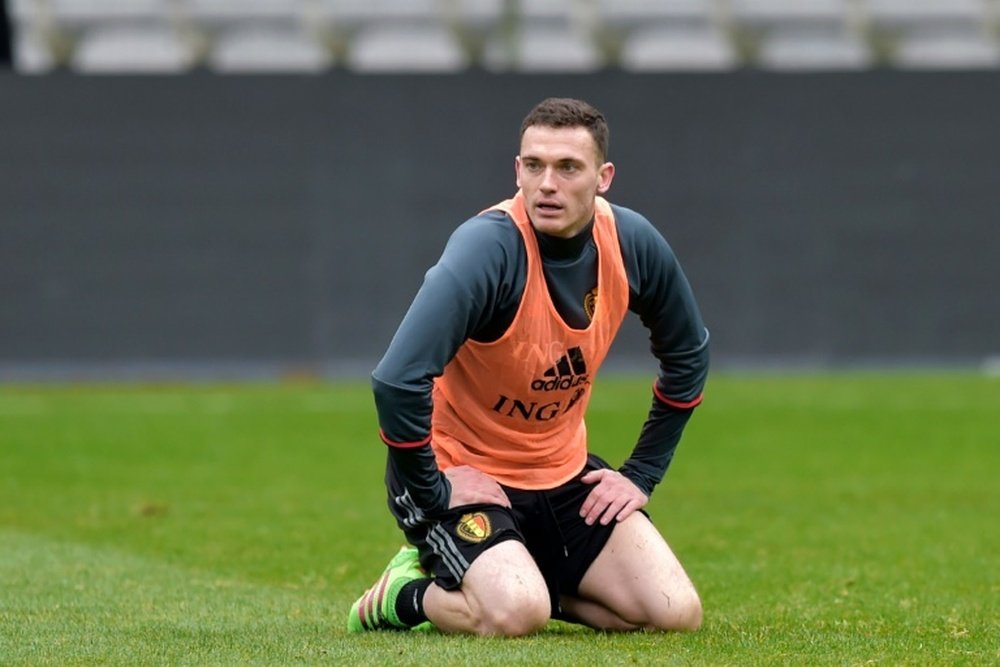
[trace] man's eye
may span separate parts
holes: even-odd
[[[577,165],[570,163],[565,163],[560,166],[560,170],[565,173],[575,173],[578,169]]]
[[[536,163],[529,162],[524,165],[529,171],[536,172],[540,170],[541,168],[540,164]]]

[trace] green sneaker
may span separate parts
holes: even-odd
[[[396,616],[395,605],[400,589],[407,583],[416,579],[429,577],[420,566],[417,549],[413,547],[403,547],[392,559],[377,582],[362,595],[351,607],[347,623],[348,633],[387,629],[408,629]]]

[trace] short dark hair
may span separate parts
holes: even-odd
[[[535,106],[523,120],[520,131],[521,139],[528,127],[541,126],[556,128],[566,128],[583,127],[587,129],[593,138],[601,161],[606,161],[609,147],[609,130],[607,122],[603,114],[585,101],[571,98],[547,98]]]

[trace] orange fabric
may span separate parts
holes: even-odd
[[[545,283],[538,244],[525,209],[521,192],[492,208],[507,212],[522,235],[527,253],[527,279],[519,308],[509,328],[498,340],[485,344],[468,339],[435,383],[431,441],[441,469],[466,464],[485,472],[503,484],[522,489],[550,489],[574,477],[584,466],[588,452],[584,419],[593,380],[626,314],[628,302],[628,285],[611,206],[602,198],[597,199],[593,232],[598,252],[598,291],[591,322],[585,330],[572,329],[565,324],[552,303]]]

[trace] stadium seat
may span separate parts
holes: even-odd
[[[903,69],[978,69],[995,68],[1000,66],[1000,48],[995,40],[986,34],[940,34],[913,35],[901,42],[893,55],[893,65]]]
[[[990,0],[866,0],[865,6],[873,24],[907,28],[923,26],[950,24],[968,26],[981,24],[987,17]]]
[[[126,22],[131,23],[164,20],[170,17],[175,8],[169,0],[49,0],[44,3],[36,4],[36,11],[44,14],[56,25],[62,27],[79,27],[100,26]]]
[[[549,72],[591,72],[613,63],[628,71],[727,70],[746,64],[777,70],[852,70],[885,63],[902,68],[925,69],[1000,68],[1000,0],[518,0],[154,0],[8,0],[14,39],[14,63],[19,71],[47,72],[64,63],[81,72],[171,72],[188,70],[202,59],[214,72],[317,72],[338,63],[360,72],[453,72],[477,63],[492,71]]]
[[[235,23],[244,24],[251,21],[293,21],[300,18],[308,5],[306,0],[184,0],[182,5],[184,13],[200,26],[211,28],[230,26]]]
[[[731,12],[736,20],[761,25],[781,25],[801,23],[844,23],[854,5],[848,0],[730,0]]]
[[[904,68],[971,68],[996,66],[998,57],[996,39],[990,28],[990,6],[988,0],[922,0],[915,2],[904,0],[868,0],[868,18],[874,34],[891,45],[891,61],[893,65]]]
[[[663,0],[657,3],[644,0],[596,0],[597,20],[609,43],[617,47],[621,67],[628,71],[682,70],[720,70],[732,68],[737,64],[735,53],[725,32],[719,5],[713,0]]]
[[[537,21],[548,22],[570,22],[574,16],[580,14],[586,10],[586,5],[578,0],[531,0],[526,2],[521,2],[518,9],[522,23],[531,24]]]
[[[504,10],[504,0],[450,0],[442,5],[442,17],[453,20],[469,25],[478,26],[494,26],[502,19]]]
[[[696,25],[701,26],[714,22],[718,17],[718,6],[711,0],[661,0],[657,2],[646,0],[597,0],[596,5],[598,18],[601,24],[614,28],[632,28],[655,23],[659,24],[670,23],[677,25]]]
[[[486,46],[483,56],[483,66],[492,71],[513,71],[539,73],[544,72],[586,72],[598,70],[604,66],[605,58],[592,39],[579,28],[565,21],[536,21],[523,23],[519,28],[509,33],[503,30],[496,31]]]
[[[698,31],[692,28],[679,28],[669,25],[653,25],[645,27],[636,28],[629,33],[620,53],[620,66],[627,71],[667,71],[672,70],[715,71],[732,69],[739,65],[739,60],[730,42],[720,30],[710,25]]]
[[[363,27],[352,37],[346,64],[352,70],[365,73],[384,72],[453,72],[469,67],[469,58],[454,34],[448,27],[439,22],[429,22],[391,21],[388,20]]]
[[[712,0],[665,0],[653,3],[643,0],[596,0],[596,20],[602,31],[612,43],[623,44],[633,30],[647,30],[654,27],[665,33],[679,33],[686,30],[692,33],[691,39],[681,41],[700,41],[710,34],[722,36],[722,14]]]
[[[419,23],[426,23],[439,20],[441,15],[441,8],[437,0],[314,0],[313,4],[318,14],[326,21],[335,25],[355,29],[370,24],[385,21],[405,21]]]
[[[764,69],[809,71],[826,70],[857,70],[871,67],[874,61],[871,52],[866,43],[859,38],[846,33],[833,33],[821,32],[813,34],[806,32],[772,34],[761,44],[757,57],[757,64]]]
[[[72,56],[70,66],[76,71],[83,73],[180,73],[194,65],[195,55],[192,48],[168,25],[145,25],[123,26],[113,25],[106,27],[93,27],[84,32]]]
[[[224,30],[217,36],[214,48],[206,61],[211,70],[223,73],[286,72],[316,73],[329,68],[333,62],[332,54],[300,27],[292,25],[283,27],[279,26],[257,25],[251,23],[242,27],[234,27]]]
[[[755,47],[756,64],[767,69],[799,70],[858,69],[870,66],[873,61],[871,52],[861,34],[862,21],[855,5],[845,0],[731,0],[733,20],[750,38]]]
[[[36,0],[7,0],[7,14],[11,23],[26,22],[34,22],[44,19]]]

